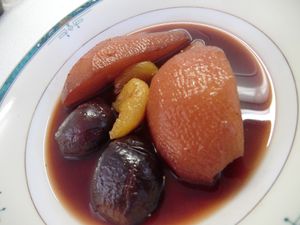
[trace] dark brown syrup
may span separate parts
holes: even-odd
[[[207,216],[212,213],[228,200],[234,196],[247,182],[261,161],[266,151],[268,140],[270,136],[273,120],[270,116],[269,120],[244,120],[245,149],[245,155],[231,163],[222,173],[222,175],[217,185],[211,189],[192,188],[179,182],[166,170],[166,185],[162,201],[159,207],[155,212],[143,225],[171,225],[189,224]],[[90,210],[89,201],[89,186],[92,174],[100,153],[96,153],[82,160],[67,160],[62,157],[54,139],[54,135],[58,127],[69,112],[59,102],[53,112],[47,135],[46,152],[46,159],[48,175],[52,186],[56,195],[63,205],[67,208],[80,220],[87,224],[100,225],[106,225],[106,223],[93,216]],[[152,27],[147,29],[153,31],[167,30],[177,28],[182,28],[188,30],[194,39],[203,39],[207,45],[213,45],[223,48],[228,58],[236,75],[250,77],[253,83],[259,83],[264,72],[260,69],[259,62],[246,46],[230,35],[220,30],[197,24],[185,24],[169,24]],[[266,102],[259,104],[249,102],[242,104],[242,106],[254,110],[261,110],[269,107],[272,99],[270,93]]]

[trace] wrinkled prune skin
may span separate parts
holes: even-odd
[[[60,126],[55,134],[55,139],[63,156],[69,159],[76,159],[83,156],[100,149],[101,145],[107,141],[109,136],[108,133],[112,127],[115,120],[115,116],[110,106],[107,105],[104,101],[99,98],[96,98],[80,105],[76,109],[70,113]]]
[[[134,225],[139,224],[145,220],[158,206],[164,185],[164,179],[163,170],[154,150],[152,145],[140,140],[137,137],[131,136],[115,140],[109,144],[100,157],[91,182],[91,206],[94,213],[105,220],[116,225]]]

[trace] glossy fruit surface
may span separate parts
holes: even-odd
[[[188,45],[191,39],[188,31],[178,29],[163,32],[149,33],[140,33],[116,37],[102,41],[83,56],[79,60],[72,68],[67,77],[62,94],[62,100],[64,105],[67,106],[73,105],[92,96],[111,82],[125,70],[125,69],[134,64],[145,60],[154,61],[164,56],[178,51]]]
[[[133,65],[128,68],[119,76],[115,79],[114,84],[114,92],[115,94],[119,94],[123,87],[127,82],[133,78],[137,78],[142,80],[149,84],[153,76],[157,73],[158,69],[155,64],[149,61],[144,61]]]
[[[102,144],[106,142],[108,138],[108,133],[112,126],[115,119],[112,109],[103,101],[99,98],[98,98],[80,105],[73,111],[67,117],[60,126],[55,134],[55,138],[60,150],[62,154],[65,158],[75,158],[83,156],[95,151],[99,150]]]
[[[150,90],[147,112],[149,127],[158,152],[179,178],[187,182],[195,184],[210,184],[214,181],[214,177],[219,173],[231,162],[235,159],[243,155],[244,148],[243,127],[237,90],[236,82],[229,63],[223,51],[217,47],[205,46],[201,41],[195,41],[186,49],[181,53],[177,54],[162,66],[152,80]]]
[[[91,184],[91,205],[94,213],[109,222],[116,225],[135,225],[140,223],[150,216],[158,205],[164,184],[164,180],[163,171],[153,149],[152,145],[143,141],[136,137],[130,136],[112,141],[107,147],[101,156],[96,167]]]
[[[113,104],[115,109],[119,114],[117,119],[114,124],[112,129],[109,133],[111,139],[119,138],[124,136],[128,134],[136,128],[142,121],[145,115],[149,92],[149,88],[147,84],[143,81],[136,78],[132,78],[123,88],[120,94],[118,95],[116,100]]]

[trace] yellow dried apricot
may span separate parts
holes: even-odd
[[[118,96],[116,100],[113,104],[113,106],[118,113],[119,111],[119,115],[114,124],[112,129],[109,133],[110,139],[114,139],[122,137],[128,134],[138,126],[144,118],[148,99],[149,91],[149,86],[145,82],[141,80],[136,78],[132,78],[131,80],[126,83]]]
[[[155,64],[149,61],[142,61],[127,68],[120,76],[115,79],[114,84],[114,93],[119,94],[123,87],[129,80],[133,78],[137,78],[149,83],[158,70],[158,69]]]

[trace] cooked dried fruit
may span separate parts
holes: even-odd
[[[112,130],[109,133],[111,139],[119,138],[124,136],[128,134],[138,126],[142,121],[145,115],[146,107],[148,99],[149,89],[148,85],[143,81],[137,78],[133,78],[124,86],[120,94],[118,95],[116,100],[113,104],[116,111],[119,112],[119,115],[113,126]]]
[[[190,183],[199,184],[211,184],[215,176],[220,172],[233,160],[243,155],[244,148],[243,137],[243,128],[237,91],[236,82],[229,63],[223,51],[216,47],[208,46],[204,46],[202,42],[196,41],[183,52],[176,55],[163,65],[154,77],[151,82],[147,113],[150,129],[157,149],[159,153],[180,179]]]
[[[191,38],[187,31],[178,29],[164,32],[150,33],[139,33],[131,35],[112,38],[101,42],[98,44],[81,58],[73,67],[67,77],[62,94],[62,103],[67,106],[75,104],[93,95],[111,82],[127,68],[135,63],[147,60],[154,61],[165,55],[176,52],[183,48],[190,42]]]
[[[111,223],[118,225],[135,225],[140,223],[152,214],[158,205],[164,184],[163,171],[157,158],[154,152],[153,146],[149,143],[142,141],[136,137],[128,137],[116,140],[110,143],[101,156],[96,167],[91,184],[91,204],[92,208],[97,215]]]
[[[79,106],[73,111],[67,117],[60,126],[58,130],[55,134],[55,140],[57,141],[59,148],[61,152],[65,158],[76,158],[90,153],[99,149],[102,143],[108,140],[108,133],[112,126],[115,119],[112,109],[99,98],[97,98]]]
[[[155,64],[149,61],[144,61],[133,65],[128,68],[119,76],[115,79],[114,84],[114,93],[119,94],[124,85],[131,79],[133,78],[137,78],[142,80],[150,84],[151,78],[155,75],[158,70],[158,69]]]

